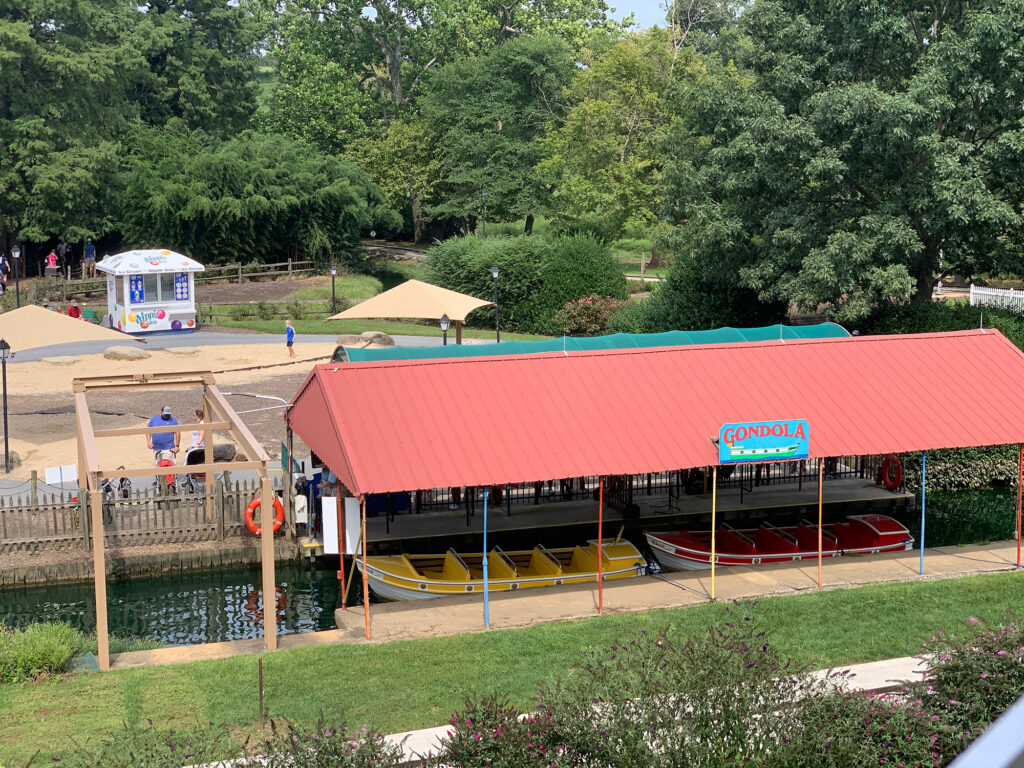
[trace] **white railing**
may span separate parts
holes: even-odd
[[[993,306],[1024,314],[1024,290],[990,288],[970,285],[970,306]]]

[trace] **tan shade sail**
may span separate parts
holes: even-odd
[[[14,353],[31,349],[66,343],[104,341],[142,341],[126,334],[76,318],[70,318],[63,314],[33,305],[29,305],[0,314],[0,337],[6,340]]]
[[[464,322],[468,314],[481,307],[493,306],[493,302],[489,302],[417,280],[410,280],[326,319],[366,319],[405,318],[439,320],[446,313],[452,322]]]

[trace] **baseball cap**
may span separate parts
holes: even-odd
[[[161,413],[166,414],[171,414],[171,408],[168,404],[162,407]]]

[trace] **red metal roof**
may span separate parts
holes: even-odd
[[[963,332],[548,354],[465,359],[317,365],[297,394],[289,416],[294,429],[356,495],[437,487],[490,485],[587,475],[634,474],[717,464],[717,451],[712,441],[723,423],[803,418],[809,422],[811,457],[859,455],[1024,442],[1024,354],[996,330]]]

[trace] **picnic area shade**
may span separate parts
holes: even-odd
[[[29,305],[0,314],[0,337],[9,342],[13,354],[30,349],[68,343],[106,341],[110,342],[143,341],[126,334],[34,305]]]
[[[549,352],[661,347],[776,340],[784,339],[829,338],[850,337],[849,333],[841,326],[834,323],[821,323],[812,325],[798,326],[775,325],[751,328],[724,327],[716,329],[693,331],[670,331],[658,333],[634,334],[621,333],[590,337],[563,337],[539,341],[510,341],[491,344],[455,345],[432,347],[417,347],[395,346],[380,348],[344,348],[349,362],[479,357]]]
[[[417,280],[409,280],[391,289],[359,303],[342,312],[327,318],[327,320],[401,318],[440,320],[446,313],[453,323],[464,323],[468,314],[481,307],[493,306],[493,302],[486,301]]]
[[[291,427],[355,495],[445,487],[498,485],[567,477],[642,474],[719,464],[714,439],[724,423],[806,418],[810,426],[810,458],[1009,444],[1024,441],[1024,354],[996,329],[961,332],[753,342],[646,349],[604,350],[441,360],[339,363],[317,365],[295,396],[289,415]],[[642,418],[628,404],[635,391],[646,397]]]

